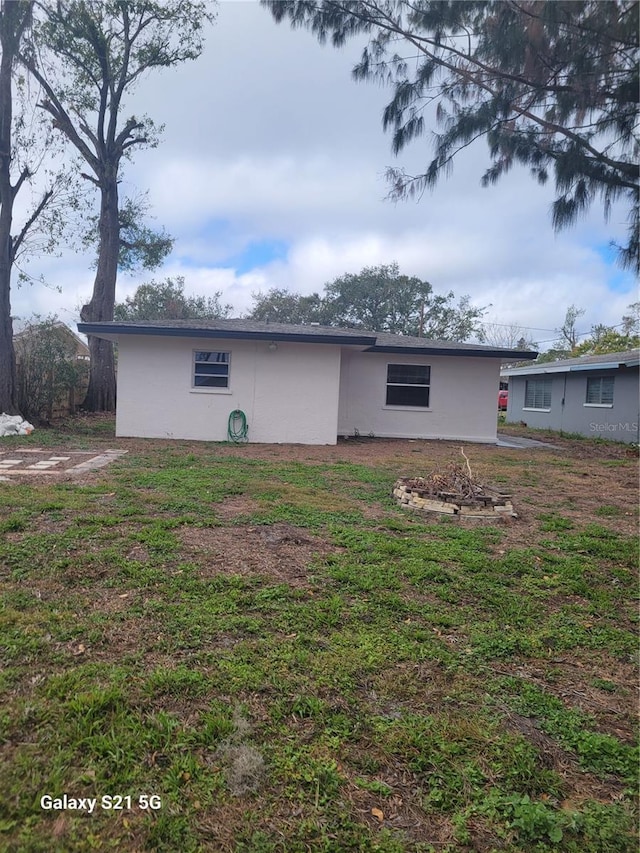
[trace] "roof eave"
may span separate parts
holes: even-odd
[[[504,361],[515,359],[520,361],[533,360],[538,356],[537,352],[466,346],[440,346],[436,343],[417,346],[409,346],[377,344],[377,333],[341,334],[296,331],[292,332],[265,328],[260,330],[218,329],[193,326],[163,326],[147,324],[122,323],[112,322],[78,323],[78,329],[81,333],[116,342],[122,335],[193,338],[228,340],[260,340],[272,342],[313,343],[365,348],[365,352],[403,355],[473,357],[500,359]]]
[[[375,345],[367,348],[364,352],[412,355],[431,355],[479,357],[498,358],[505,361],[513,359],[523,360],[533,360],[538,357],[538,352],[520,351],[513,351],[501,349],[482,349],[430,346],[413,347]]]
[[[259,340],[282,342],[329,344],[353,346],[367,346],[375,341],[375,336],[355,336],[308,333],[291,333],[263,330],[259,331],[221,330],[192,327],[176,327],[144,326],[92,323],[79,323],[78,328],[82,333],[117,342],[118,337],[122,335],[136,335],[191,338]]]
[[[628,362],[623,361],[607,362],[598,362],[580,365],[554,365],[554,363],[542,364],[524,368],[515,368],[511,369],[507,368],[501,370],[501,375],[517,376],[521,376],[541,374],[556,374],[612,370],[616,370],[622,368],[628,368],[639,367],[639,360],[631,360]]]

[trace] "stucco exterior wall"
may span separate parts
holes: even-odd
[[[372,353],[344,350],[341,367],[338,431],[340,435],[353,435],[356,430],[362,435],[373,433],[376,437],[435,438],[482,442],[495,442],[497,438],[497,395],[499,383],[499,360],[491,358],[424,356]],[[414,409],[403,406],[386,406],[387,367],[389,363],[406,364],[427,364],[431,367],[429,409]]]
[[[509,395],[506,421],[511,422],[524,422],[531,428],[550,429],[567,433],[578,433],[591,438],[602,438],[631,443],[638,443],[640,385],[640,374],[638,368],[621,368],[617,370],[586,371],[509,377]],[[550,411],[525,409],[525,399],[526,379],[552,379],[552,390]],[[614,388],[613,405],[586,405],[587,377],[614,376]]]
[[[241,409],[247,416],[250,442],[265,443],[335,444],[337,439],[338,389],[340,370],[340,347],[331,345],[278,343],[276,351],[270,351],[266,341],[250,341],[122,335],[118,347],[118,376],[116,430],[118,436],[222,441],[227,439],[228,417],[233,410]],[[229,389],[193,388],[193,351],[230,352]]]

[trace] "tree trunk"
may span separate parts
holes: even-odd
[[[0,261],[0,391],[0,413],[13,414],[18,413],[15,401],[16,379],[16,369],[13,342],[13,331],[10,307],[9,289],[10,285],[10,268],[5,272],[3,261]]]
[[[119,227],[117,178],[117,164],[108,169],[100,180],[101,204],[99,223],[99,249],[98,262],[92,298],[90,302],[82,307],[81,320],[87,323],[109,321],[113,320],[120,240]],[[114,411],[116,398],[115,360],[112,343],[93,336],[88,336],[88,343],[90,354],[90,370],[89,383],[83,406],[86,411]]]
[[[0,413],[17,414],[16,399],[16,366],[13,339],[13,329],[11,313],[10,294],[12,261],[11,254],[11,204],[6,204],[2,201],[0,215]],[[4,199],[5,183],[4,162],[0,166],[0,198]],[[5,159],[0,155],[0,161]]]
[[[16,414],[16,371],[10,298],[11,276],[13,260],[13,250],[11,232],[15,190],[11,183],[12,103],[12,67],[19,40],[19,28],[16,14],[24,14],[17,4],[2,3],[0,9],[0,36],[2,55],[0,61],[0,413]]]
[[[116,390],[115,379],[115,363],[113,346],[111,342],[92,336],[88,336],[88,345],[90,353],[90,368],[89,383],[86,395],[82,408],[91,412],[108,412],[115,411]]]

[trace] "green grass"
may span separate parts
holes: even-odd
[[[630,682],[638,642],[632,595],[637,586],[637,544],[618,505],[604,504],[590,516],[578,513],[580,494],[565,493],[562,514],[553,513],[529,487],[600,463],[547,454],[542,461],[486,449],[483,461],[489,482],[505,483],[531,505],[526,536],[515,527],[463,527],[403,513],[388,499],[392,481],[416,462],[414,457],[368,465],[354,460],[293,462],[284,453],[246,459],[242,449],[149,442],[104,470],[91,482],[8,485],[0,491],[1,650],[0,775],[0,849],[10,851],[156,850],[237,853],[369,852],[631,853],[635,849],[637,748],[631,721],[633,703]],[[131,796],[132,808],[88,814],[44,812],[41,795],[84,797]],[[84,420],[71,432],[39,433],[37,446],[92,446],[111,439],[103,421],[97,435]],[[297,541],[272,542],[259,533],[277,529],[297,533]],[[229,519],[224,510],[227,499],[243,499],[247,508]],[[140,809],[141,794],[160,797],[159,809]],[[223,536],[239,546],[221,554],[214,549]]]
[[[609,735],[603,734],[595,730],[594,721],[588,716],[573,709],[568,709],[561,700],[546,693],[536,686],[511,679],[505,683],[507,690],[514,690],[509,702],[519,712],[540,720],[541,729],[556,738],[563,747],[575,753],[581,765],[595,774],[602,776],[618,776],[632,786],[636,782],[639,756],[637,747],[632,747]]]

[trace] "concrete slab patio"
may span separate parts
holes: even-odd
[[[0,450],[0,480],[9,481],[16,477],[39,475],[57,475],[78,476],[105,466],[125,454],[129,451],[116,449],[76,451],[37,448],[4,450]]]
[[[539,448],[557,450],[559,446],[536,440],[520,437],[511,436],[498,433],[497,446],[506,448],[517,449]]]

